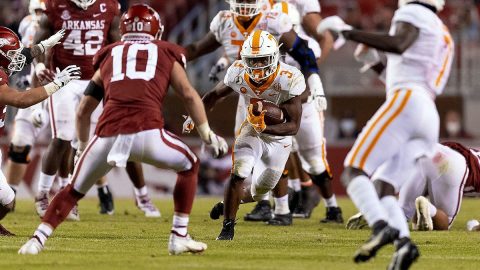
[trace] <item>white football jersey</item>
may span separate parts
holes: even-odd
[[[254,86],[251,82],[242,62],[243,61],[237,60],[228,68],[224,81],[225,84],[244,97],[246,108],[252,102],[256,100],[264,100],[269,101],[277,105],[279,105],[292,98],[302,94],[306,87],[304,77],[298,69],[282,62],[279,62],[277,69],[266,81],[266,82],[259,87]]]
[[[26,47],[31,47],[32,44],[33,46],[33,41],[35,34],[39,27],[38,18],[38,16],[29,15],[25,17],[24,17],[20,23],[18,30],[18,31],[20,35],[22,44]]]
[[[413,86],[420,86],[429,90],[432,94],[437,95],[441,94],[447,82],[450,72],[454,55],[454,42],[447,28],[436,14],[427,8],[417,4],[408,4],[396,10],[392,23],[390,34],[394,34],[396,30],[395,23],[400,22],[410,23],[419,29],[419,35],[417,39],[402,55],[394,54],[387,54],[387,58],[386,81],[387,91],[394,91],[400,88],[407,88]]]
[[[254,18],[250,26],[246,29],[241,25],[230,11],[223,10],[219,12],[212,21],[210,25],[210,31],[214,34],[216,39],[223,47],[228,58],[231,63],[240,58],[239,54],[244,41],[249,34],[258,29],[267,31],[273,35],[278,40],[282,34],[292,30],[292,25],[290,19],[287,14],[276,12],[268,12],[264,13],[262,12]]]

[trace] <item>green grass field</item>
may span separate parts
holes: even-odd
[[[46,248],[39,256],[17,256],[17,250],[30,236],[40,221],[33,211],[33,202],[24,200],[17,202],[17,210],[1,222],[4,226],[16,233],[17,237],[0,237],[0,269],[210,269],[372,269],[385,269],[393,251],[392,246],[382,250],[373,261],[359,265],[353,264],[352,255],[355,250],[369,235],[369,231],[346,231],[343,226],[318,224],[320,217],[324,215],[323,207],[317,208],[310,220],[294,220],[294,227],[269,227],[264,224],[238,221],[235,240],[226,242],[214,240],[221,228],[221,222],[209,220],[208,211],[216,200],[211,198],[201,198],[196,200],[190,223],[190,232],[195,238],[208,243],[208,250],[201,255],[168,256],[167,243],[172,218],[172,200],[155,201],[162,211],[161,219],[147,219],[135,207],[132,200],[116,200],[116,213],[112,216],[102,216],[97,213],[96,199],[83,200],[80,205],[81,222],[67,222],[62,224],[47,243]],[[480,233],[467,232],[464,228],[467,220],[480,215],[480,208],[477,200],[465,200],[452,232],[415,232],[412,237],[421,249],[421,257],[412,269],[480,269]],[[340,203],[344,210],[344,217],[347,218],[356,211],[349,200],[343,198]],[[251,209],[250,205],[240,207],[239,217]]]

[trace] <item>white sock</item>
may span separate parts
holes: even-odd
[[[175,215],[174,214],[173,220],[173,224],[171,230],[182,236],[186,236],[187,234],[187,229],[189,221],[189,217],[183,217]]]
[[[435,207],[430,201],[429,203],[429,207],[430,217],[434,217],[436,215],[437,211],[436,205]]]
[[[40,172],[40,175],[38,185],[38,191],[41,192],[49,192],[53,184],[55,177],[55,175],[48,175],[42,172]]]
[[[399,204],[397,200],[394,196],[384,196],[380,201],[382,205],[388,214],[389,217],[388,222],[390,226],[395,228],[400,231],[399,238],[410,237],[410,234],[407,221],[404,213]]]
[[[354,203],[359,210],[364,216],[370,227],[372,227],[374,223],[380,220],[388,221],[388,216],[384,208],[380,205],[380,201],[373,185],[373,184],[367,176],[361,175],[353,178],[347,188],[347,192]]]
[[[60,187],[63,188],[67,186],[70,182],[70,178],[69,177],[63,178],[64,177],[59,177],[59,179]]]
[[[288,194],[287,194],[282,197],[278,198],[274,198],[275,206],[274,214],[277,214],[282,215],[290,213],[289,207],[288,204]]]
[[[37,237],[37,238],[44,247],[46,241],[51,234],[53,233],[53,229],[49,226],[44,223],[41,223],[37,228],[33,235]]]
[[[288,186],[294,190],[295,191],[300,191],[301,189],[301,184],[300,179],[296,178],[298,179],[289,179],[288,184]]]
[[[145,196],[149,193],[148,192],[146,185],[144,186],[143,187],[138,189],[134,187],[134,192],[136,197],[140,197]]]
[[[326,199],[324,198],[323,200],[325,204],[326,207],[338,207],[338,206],[335,195],[333,194],[330,198]]]
[[[107,182],[100,184],[96,184],[97,189],[103,188],[108,186],[108,182]]]

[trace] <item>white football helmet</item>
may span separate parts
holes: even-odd
[[[260,13],[262,5],[262,0],[227,0],[230,6],[230,11],[235,14],[239,16],[253,17],[254,16]]]
[[[399,0],[398,4],[400,8],[401,7],[411,2],[416,2],[416,1],[420,2],[433,6],[437,9],[437,12],[439,12],[444,9],[445,4],[445,0]]]
[[[240,53],[241,59],[245,67],[247,73],[251,79],[257,82],[261,81],[267,78],[275,72],[277,68],[279,59],[279,46],[275,37],[266,31],[257,30],[250,34],[244,42]]]
[[[29,10],[30,14],[35,15],[35,11],[39,9],[43,10],[44,11],[46,10],[46,6],[45,5],[44,0],[30,0],[29,6]]]
[[[284,13],[288,15],[293,26],[294,31],[298,33],[300,31],[298,31],[301,25],[301,17],[299,12],[295,5],[289,3],[284,1],[280,1],[282,2],[277,2],[273,7],[272,9],[277,12],[282,13]]]
[[[79,7],[85,10],[87,10],[89,6],[90,6],[96,2],[96,0],[70,0],[74,3]]]

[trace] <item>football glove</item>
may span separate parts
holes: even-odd
[[[209,80],[213,82],[217,82],[219,81],[218,74],[225,70],[228,64],[228,60],[224,57],[221,57],[213,67],[212,67],[208,76],[209,76]]]
[[[323,85],[320,78],[318,74],[314,74],[310,75],[307,80],[307,83],[309,87],[311,93],[310,94],[307,101],[308,103],[313,102],[318,112],[319,111],[325,111],[327,108],[327,100],[324,92]]]
[[[480,222],[478,220],[472,219],[474,220],[469,220],[467,223],[467,229],[468,231],[472,231],[477,228],[480,224]]]
[[[225,155],[228,151],[228,145],[223,137],[217,135],[212,131],[210,129],[209,136],[209,142],[205,142],[205,143],[211,150],[212,154],[214,158],[219,158]]]
[[[329,30],[336,33],[341,34],[342,31],[346,31],[354,29],[353,28],[353,27],[347,24],[338,16],[331,16],[322,20],[317,27],[317,32],[322,35],[325,31]]]
[[[183,115],[183,117],[185,120],[183,124],[182,131],[182,133],[187,134],[191,132],[194,129],[195,125],[191,117],[186,115]]]
[[[265,114],[268,111],[264,110],[262,111],[259,116],[255,116],[253,113],[253,104],[250,104],[248,107],[247,121],[248,121],[250,125],[254,128],[257,133],[261,133],[265,130],[267,126],[266,126],[264,118]]]
[[[61,72],[57,66],[57,72],[53,81],[53,82],[50,83],[44,86],[44,87],[46,91],[49,96],[51,95],[63,87],[69,82],[73,80],[76,80],[81,78],[81,74],[80,69],[77,65],[71,65],[67,67],[63,70]]]
[[[60,41],[63,37],[65,33],[65,29],[62,29],[47,39],[40,42],[39,45],[39,46],[42,51],[42,53],[45,53],[47,50],[60,43]]]
[[[377,50],[373,48],[371,48],[363,44],[358,44],[355,50],[354,55],[355,60],[359,62],[364,64],[364,65],[360,70],[361,74],[365,72],[373,66],[374,66],[381,62],[381,59],[379,54]]]
[[[30,118],[31,123],[37,128],[41,128],[44,126],[47,121],[47,115],[46,111],[42,108],[34,108],[31,113]]]

